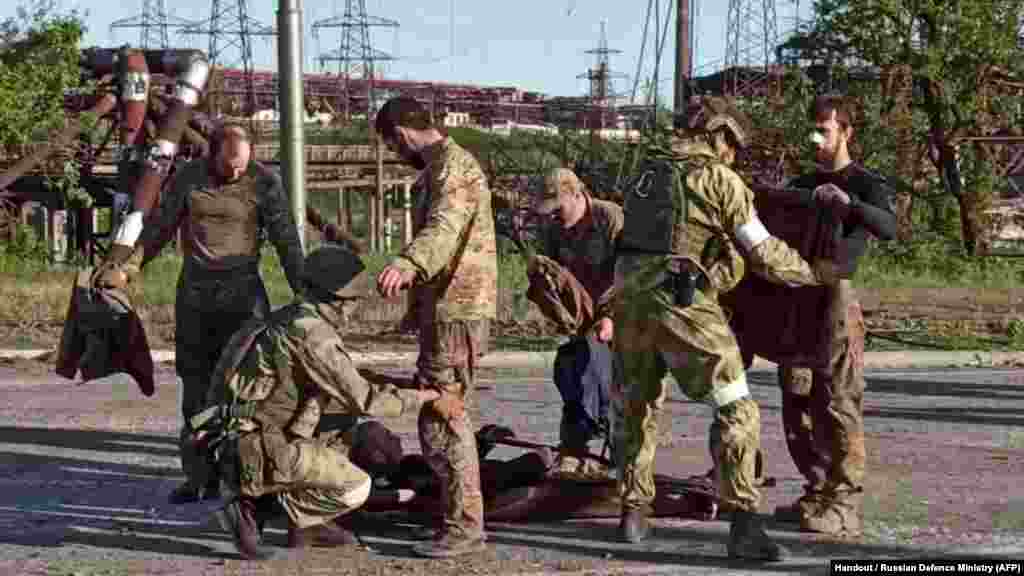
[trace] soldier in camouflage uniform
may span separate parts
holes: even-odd
[[[435,390],[398,389],[391,384],[367,382],[356,370],[340,339],[346,301],[366,295],[372,286],[372,278],[356,275],[364,269],[357,256],[338,246],[326,246],[311,253],[306,261],[306,295],[272,313],[267,319],[253,318],[231,338],[216,368],[204,410],[190,420],[193,441],[204,439],[204,429],[227,439],[215,443],[221,478],[236,496],[218,515],[224,527],[233,533],[239,551],[248,558],[265,559],[269,555],[260,543],[260,530],[269,510],[257,500],[269,495],[283,507],[289,519],[288,546],[302,548],[310,545],[335,546],[359,542],[355,537],[332,521],[360,507],[371,494],[371,477],[349,460],[341,435],[330,440],[313,436],[323,413],[335,403],[342,413],[352,416],[396,417],[418,411],[425,402],[443,419],[461,414],[461,398]]]
[[[429,112],[414,99],[401,97],[387,101],[376,117],[376,129],[387,146],[424,172],[425,185],[416,199],[413,214],[414,239],[378,276],[378,288],[385,297],[395,297],[403,287],[412,286],[409,296],[415,308],[413,316],[418,324],[420,351],[415,379],[420,386],[448,391],[464,397],[469,405],[478,359],[488,351],[490,322],[496,318],[497,267],[495,231],[489,190],[484,172],[471,154],[434,128]],[[418,425],[422,453],[446,486],[446,510],[442,526],[433,539],[415,548],[416,553],[429,557],[450,557],[484,549],[485,541],[479,467],[473,427],[468,414],[452,420],[441,419],[432,408],[426,406],[420,413]]]
[[[536,291],[534,280],[543,275],[571,275],[585,291],[591,305],[582,307],[592,311],[567,327],[573,330],[573,340],[592,338],[605,345],[610,345],[613,334],[613,322],[609,316],[594,318],[592,312],[594,307],[610,311],[603,303],[610,297],[614,279],[615,247],[623,221],[622,208],[612,202],[596,199],[572,171],[565,168],[557,168],[547,173],[540,201],[535,208],[538,214],[553,217],[542,233],[541,256],[532,257],[528,264],[532,292]],[[582,457],[587,453],[591,432],[573,420],[572,413],[583,408],[565,405],[560,425],[561,455],[557,464],[557,472],[564,476],[599,477],[608,473],[596,460]],[[543,300],[560,301],[560,295],[550,295]],[[596,415],[598,420],[607,420],[607,414]],[[574,300],[583,299],[581,295],[574,295]],[[540,268],[541,275],[532,272]],[[540,306],[548,315],[552,313]],[[606,372],[611,373],[610,364]],[[555,317],[556,322],[563,319]]]
[[[619,536],[632,543],[644,539],[649,531],[649,507],[654,497],[653,467],[657,437],[657,416],[666,393],[662,378],[669,370],[688,397],[709,403],[715,410],[712,431],[720,501],[734,510],[728,545],[729,557],[768,561],[780,559],[786,552],[766,535],[756,514],[760,498],[755,482],[755,459],[760,446],[760,415],[758,406],[751,397],[737,343],[716,296],[733,288],[743,273],[742,251],[753,271],[774,282],[792,286],[831,283],[832,268],[826,265],[811,267],[797,252],[769,233],[758,219],[750,190],[730,167],[737,149],[748,143],[752,129],[744,116],[720,98],[710,98],[693,111],[673,142],[673,162],[682,163],[680,184],[683,206],[667,206],[674,214],[632,212],[651,188],[641,194],[640,178],[635,190],[626,190],[625,219],[616,266],[615,291],[615,342],[619,359],[617,376],[626,395],[624,438],[616,441],[622,511]],[[658,212],[660,204],[651,203],[644,208]],[[658,227],[665,222],[676,222],[669,230]],[[689,291],[679,288],[685,277]],[[639,197],[631,206],[630,193]]]
[[[813,103],[808,114],[816,126],[814,140],[820,169],[798,177],[786,185],[818,201],[834,198],[841,206],[853,208],[843,222],[841,238],[835,247],[835,258],[842,279],[831,289],[829,317],[831,333],[818,352],[820,359],[815,369],[781,364],[778,370],[782,394],[782,415],[788,448],[798,469],[807,479],[804,495],[793,504],[776,508],[775,517],[781,521],[798,522],[804,530],[835,535],[858,535],[862,528],[862,484],[866,459],[863,428],[863,351],[865,330],[862,311],[849,279],[855,271],[858,259],[866,251],[869,232],[887,241],[896,234],[896,217],[890,203],[891,193],[883,180],[852,161],[847,146],[852,134],[852,111],[850,102],[839,96],[822,96]]]
[[[292,291],[299,292],[303,255],[297,229],[281,179],[277,173],[252,159],[249,135],[242,125],[229,124],[219,127],[211,137],[211,155],[188,163],[179,169],[158,208],[146,223],[138,244],[145,249],[125,258],[130,275],[142,251],[141,268],[158,255],[180,228],[184,263],[178,282],[175,306],[175,364],[181,387],[181,413],[187,419],[201,408],[209,385],[211,375],[225,343],[245,321],[253,317],[265,317],[269,312],[269,300],[259,272],[261,234],[264,230],[275,248]],[[187,481],[169,496],[172,503],[194,502],[203,497],[217,497],[216,487],[193,486]],[[182,466],[187,475],[190,455],[182,451]]]

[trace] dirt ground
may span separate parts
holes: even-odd
[[[727,523],[660,518],[650,541],[634,547],[614,541],[614,520],[585,520],[556,524],[491,524],[488,552],[455,561],[426,561],[408,557],[409,525],[364,534],[373,550],[287,552],[283,524],[275,524],[267,534],[280,556],[265,565],[239,560],[228,537],[209,518],[213,506],[173,507],[165,503],[166,494],[180,481],[176,453],[176,393],[171,366],[159,366],[156,397],[143,400],[130,383],[98,381],[79,386],[51,375],[49,362],[15,361],[0,365],[0,563],[0,573],[33,576],[122,576],[144,574],[403,574],[439,576],[469,574],[651,574],[736,574],[817,573],[828,558],[896,558],[985,553],[1020,558],[1024,553],[1024,391],[1024,370],[875,371],[869,374],[865,406],[869,474],[866,478],[865,531],[863,538],[839,540],[797,533],[791,525],[771,524],[771,531],[793,551],[795,561],[773,571],[733,571],[723,558]],[[545,369],[482,370],[474,421],[510,426],[522,440],[556,443],[560,402]],[[709,469],[706,445],[710,411],[673,391],[659,422],[658,473],[685,477]],[[767,454],[767,475],[772,481],[763,491],[765,513],[799,495],[801,481],[787,454],[779,420],[779,395],[773,372],[759,371],[751,374],[752,390],[762,410],[762,445]],[[387,422],[400,434],[406,451],[417,451],[414,416]]]
[[[1024,322],[1024,287],[1005,290],[952,288],[936,289],[908,288],[859,290],[869,332],[914,337],[920,334],[933,333],[976,336],[985,339],[1005,340],[1011,324]],[[354,351],[368,351],[383,345],[394,351],[415,350],[415,336],[396,332],[395,304],[370,300],[358,311],[347,336],[347,341]],[[555,336],[532,303],[529,312],[521,317],[508,313],[493,327],[493,335],[499,339],[498,347],[512,347],[537,344],[536,340]],[[0,321],[0,348],[55,348],[59,342],[62,325],[58,323],[13,323]],[[152,349],[174,349],[173,310],[147,310],[143,309],[147,335]]]

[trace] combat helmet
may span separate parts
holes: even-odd
[[[328,244],[318,248],[307,255],[304,265],[303,278],[312,296],[324,300],[353,299],[369,296],[373,280],[368,273],[362,260],[353,252],[339,245]]]
[[[688,136],[696,136],[702,134],[712,134],[724,129],[728,131],[736,145],[740,148],[747,148],[751,143],[754,136],[754,129],[751,120],[731,102],[719,96],[698,96],[691,99],[685,115],[675,115],[674,120],[674,127],[676,131]]]

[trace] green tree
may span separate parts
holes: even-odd
[[[0,22],[0,145],[7,147],[22,144],[63,125],[65,118],[65,94],[80,84],[79,57],[79,42],[84,32],[84,14],[76,11],[58,13],[55,0],[32,0],[29,4],[17,8],[17,15]]]
[[[1013,99],[996,96],[991,89],[997,77],[1017,77],[1021,69],[1020,31],[1024,16],[1024,4],[1017,0],[815,0],[815,20],[790,46],[804,57],[832,64],[862,64],[882,73],[904,70],[912,77],[914,89],[910,105],[927,117],[929,157],[940,175],[943,186],[958,202],[962,242],[968,254],[978,253],[985,226],[983,214],[992,197],[993,173],[987,150],[979,145],[961,145],[961,138],[989,133],[999,128],[997,119],[1009,117],[1006,108],[1014,104]]]

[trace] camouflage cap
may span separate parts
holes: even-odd
[[[322,295],[331,295],[335,298],[361,298],[369,295],[373,286],[373,278],[366,270],[363,262],[356,254],[339,245],[327,244],[310,253],[305,259],[304,272],[306,283]]]
[[[540,190],[539,198],[534,208],[537,213],[544,215],[549,214],[558,208],[561,196],[572,191],[582,191],[584,186],[573,171],[567,168],[557,168],[549,171],[545,176],[543,185]]]

